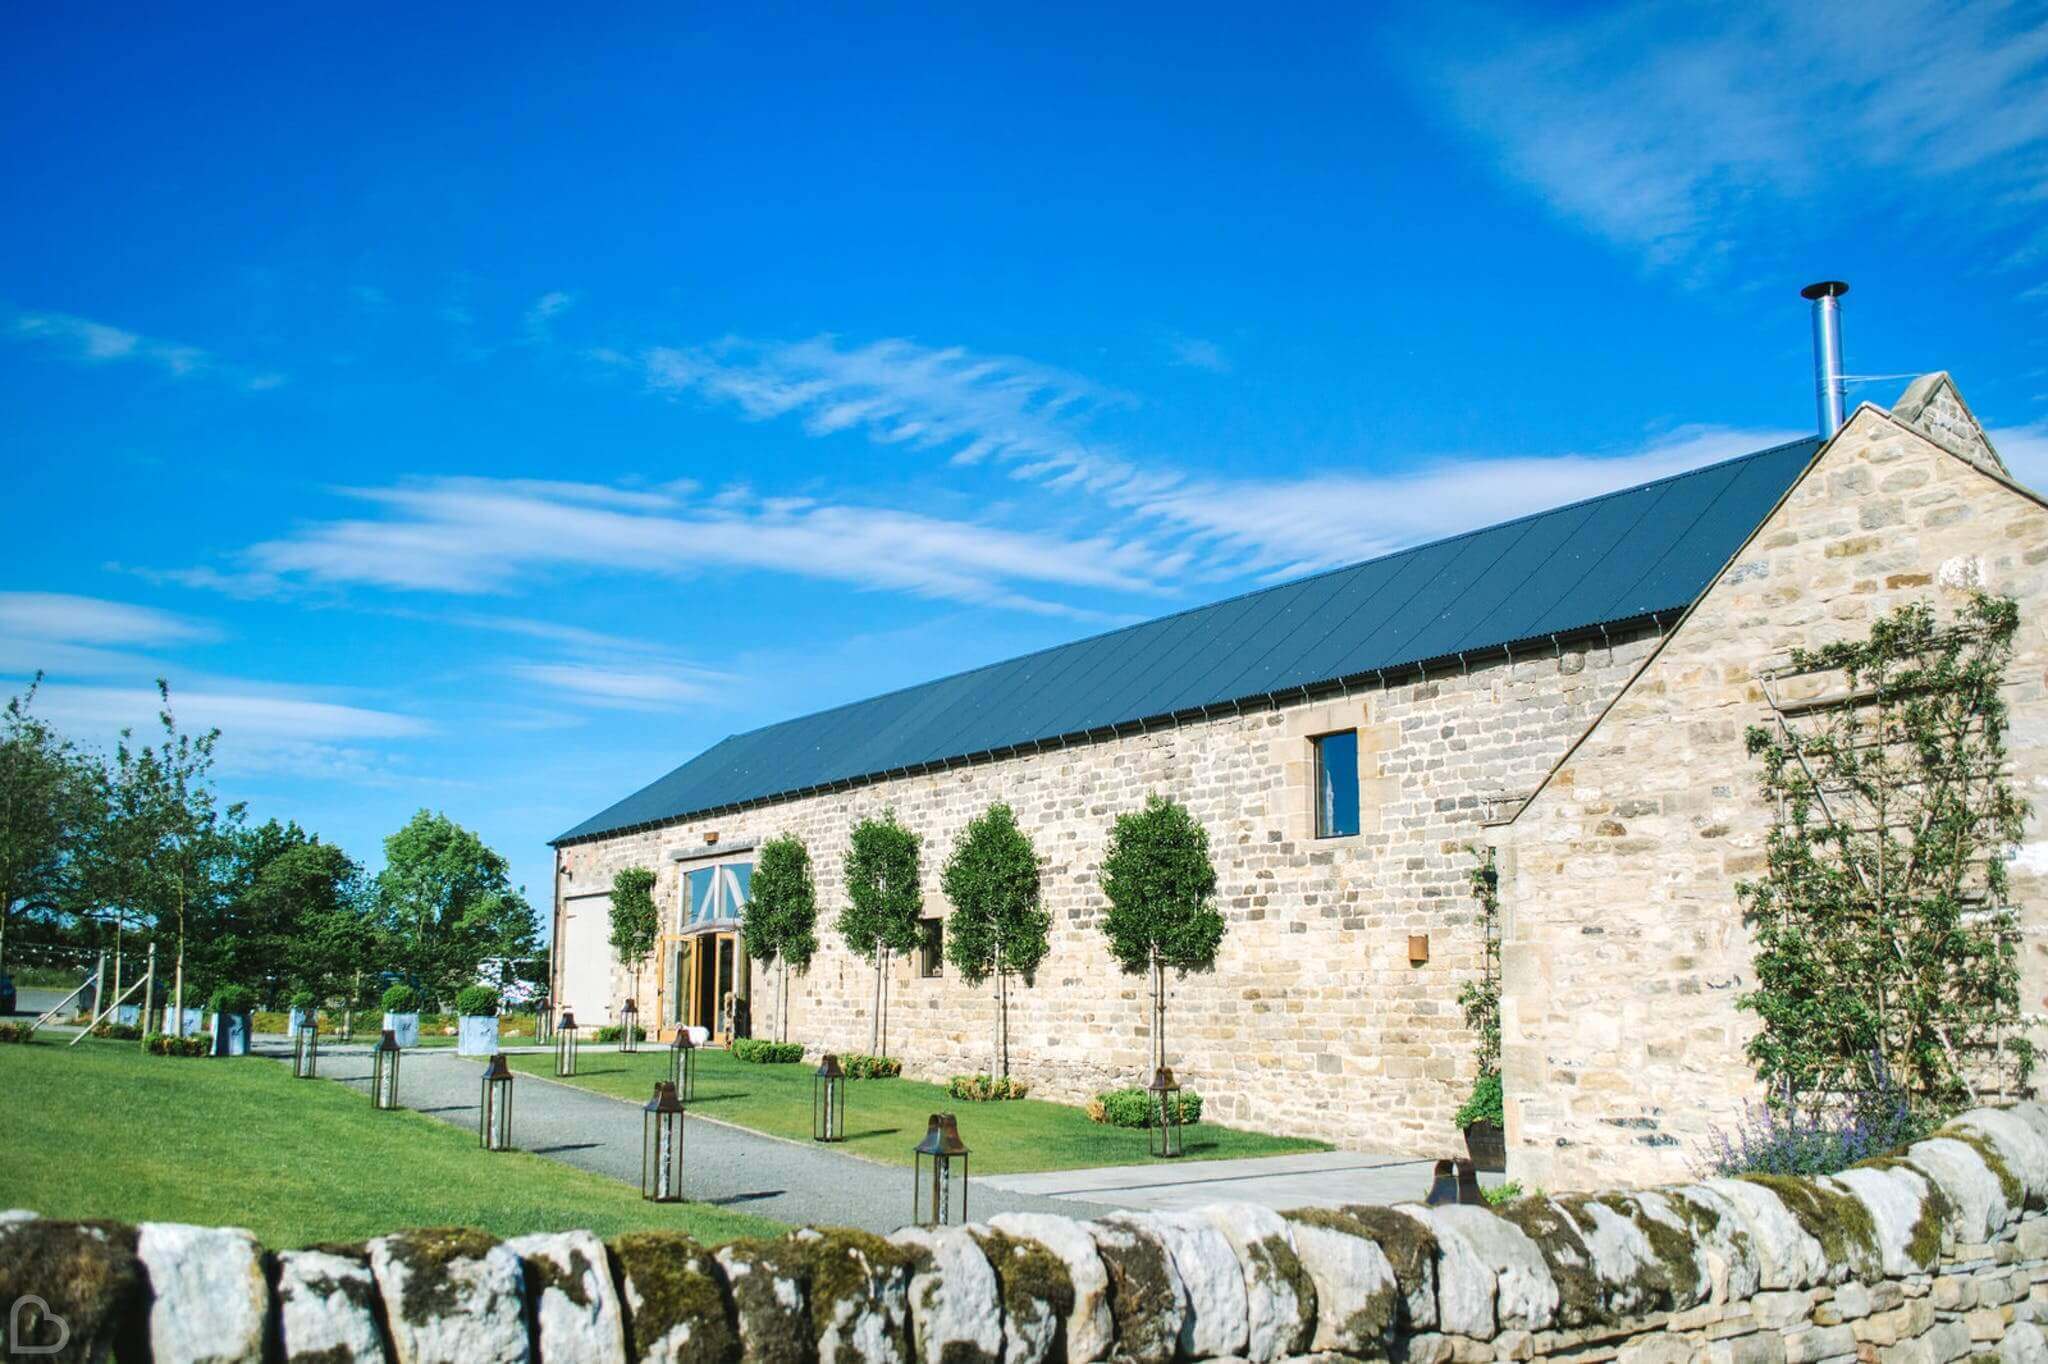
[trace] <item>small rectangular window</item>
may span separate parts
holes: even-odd
[[[919,969],[922,977],[935,978],[942,975],[943,965],[943,921],[934,917],[921,919],[922,940],[919,951]]]
[[[1357,731],[1343,731],[1314,738],[1316,810],[1315,832],[1318,839],[1357,835],[1360,829]]]

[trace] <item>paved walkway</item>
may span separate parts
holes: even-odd
[[[848,1226],[886,1234],[911,1220],[912,1170],[693,1117],[686,1119],[684,1187],[690,1198],[790,1223]],[[639,1105],[539,1077],[522,1075],[514,1083],[514,1137],[521,1149],[638,1186],[642,1153],[642,1119]],[[443,1049],[406,1051],[399,1072],[404,1106],[474,1132],[478,1117],[482,1064]],[[1029,1193],[998,1190],[977,1178],[970,1184],[969,1211],[976,1221],[1007,1210],[1074,1214],[1074,1206]],[[360,1044],[322,1045],[320,1076],[367,1092],[371,1070],[368,1046]],[[258,1035],[256,1051],[290,1063],[290,1050],[281,1037]]]
[[[1315,1152],[1271,1157],[1069,1170],[988,1177],[983,1184],[1005,1192],[1107,1207],[1159,1210],[1186,1210],[1217,1202],[1251,1202],[1278,1209],[1421,1201],[1429,1190],[1434,1162],[1399,1156],[1378,1156],[1354,1152]],[[1489,1187],[1499,1182],[1499,1175],[1481,1175],[1481,1183]],[[1091,1213],[1069,1208],[1075,1216]]]

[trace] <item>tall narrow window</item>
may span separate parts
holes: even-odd
[[[1357,738],[1356,731],[1343,731],[1318,737],[1312,741],[1315,749],[1316,837],[1327,838],[1356,835],[1360,828]]]
[[[939,917],[923,918],[920,923],[922,937],[919,955],[920,974],[924,977],[940,977],[943,969],[943,922]]]

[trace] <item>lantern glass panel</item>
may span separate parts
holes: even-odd
[[[1177,1158],[1183,1153],[1180,1096],[1181,1091],[1170,1068],[1162,1067],[1157,1070],[1148,1088],[1151,1098],[1151,1154],[1158,1158]]]
[[[391,1030],[382,1030],[382,1035],[373,1057],[372,1095],[373,1107],[379,1110],[395,1110],[398,1106],[399,1065],[402,1052]]]
[[[694,1101],[697,1069],[697,1049],[691,1039],[687,1025],[679,1028],[675,1039],[671,1046],[671,1072],[670,1083],[675,1087],[679,1100],[685,1103]]]
[[[576,1070],[579,1030],[572,1013],[564,1010],[555,1034],[556,1062],[556,1076],[566,1077],[576,1075]]]
[[[685,1111],[668,1082],[656,1082],[653,1098],[643,1108],[643,1158],[641,1176],[641,1191],[644,1199],[657,1202],[678,1202],[682,1200]]]
[[[931,1114],[927,1133],[914,1152],[913,1221],[917,1226],[963,1225],[968,1219],[968,1149],[959,1137],[954,1114]]]
[[[482,1079],[479,1124],[479,1140],[481,1148],[492,1151],[511,1150],[512,1074],[502,1052],[495,1054]]]
[[[836,1055],[826,1054],[813,1078],[813,1138],[820,1142],[837,1142],[845,1139],[845,1094],[846,1078]]]
[[[638,1012],[636,1003],[629,998],[620,1011],[620,1030],[618,1050],[623,1053],[634,1053],[638,1052],[639,1036]]]
[[[317,1070],[318,1032],[316,1023],[307,1020],[294,1033],[294,1075],[298,1078],[316,1078]]]

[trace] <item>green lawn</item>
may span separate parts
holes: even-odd
[[[845,1151],[906,1166],[932,1112],[954,1111],[976,1173],[999,1174],[1150,1162],[1147,1132],[1093,1123],[1080,1108],[1030,1099],[988,1103],[956,1102],[940,1086],[906,1079],[848,1081]],[[690,1112],[781,1137],[807,1139],[811,1136],[812,1078],[816,1062],[770,1065],[739,1062],[721,1048],[699,1051],[697,1095]],[[670,1062],[666,1045],[651,1044],[637,1054],[621,1055],[609,1045],[584,1047],[573,1084],[644,1104],[656,1079],[666,1079]],[[1329,1149],[1326,1143],[1243,1131],[1204,1123],[1186,1129],[1187,1159],[1233,1158]],[[551,1053],[509,1056],[515,1071],[553,1078],[554,1061]]]
[[[329,1081],[294,1081],[287,1066],[257,1057],[228,1060],[145,1057],[130,1043],[88,1041],[71,1048],[53,1039],[26,1045],[0,1045],[0,1093],[8,1097],[0,1173],[0,1208],[25,1207],[53,1217],[175,1221],[247,1227],[273,1249],[324,1241],[353,1241],[411,1226],[468,1225],[502,1236],[584,1227],[607,1237],[635,1229],[674,1228],[711,1242],[781,1230],[776,1222],[696,1204],[653,1206],[624,1184],[527,1153],[482,1153],[472,1132],[408,1111],[375,1113],[364,1094]]]

